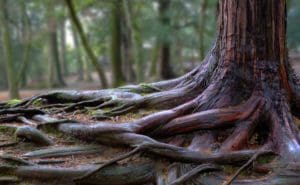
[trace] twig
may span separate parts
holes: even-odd
[[[264,150],[259,150],[246,162],[248,163],[246,163],[241,167],[230,177],[228,181],[223,184],[224,185],[229,185],[236,179],[238,175],[252,163],[259,155],[264,154]]]
[[[202,164],[194,168],[185,174],[175,180],[168,185],[177,185],[185,183],[187,181],[193,177],[201,172],[209,170],[219,170],[221,169],[217,166],[212,164]]]
[[[15,141],[6,143],[0,145],[0,149],[1,148],[7,147],[14,146],[20,143],[20,141]]]
[[[129,157],[135,154],[140,151],[142,147],[140,146],[139,146],[135,148],[129,152],[121,155],[106,162],[102,164],[95,169],[89,172],[81,177],[74,179],[74,181],[79,181],[83,179],[88,177],[97,172],[103,168],[115,163],[119,161]]]

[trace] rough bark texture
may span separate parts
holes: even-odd
[[[60,91],[36,96],[11,107],[1,104],[2,110],[0,114],[7,121],[12,121],[20,116],[37,121],[37,128],[51,128],[85,141],[117,146],[118,145],[130,147],[132,150],[86,170],[47,168],[38,169],[35,165],[24,168],[25,161],[9,158],[23,164],[14,168],[14,174],[18,177],[33,171],[37,178],[54,178],[60,176],[75,177],[74,182],[81,184],[95,184],[94,177],[103,175],[110,165],[142,152],[151,161],[156,164],[150,166],[147,173],[143,170],[143,165],[135,166],[139,173],[129,168],[124,167],[124,172],[128,178],[123,180],[123,174],[114,173],[115,184],[122,182],[126,184],[142,184],[141,179],[147,179],[149,183],[164,184],[177,184],[183,182],[193,184],[220,184],[266,185],[270,184],[291,185],[297,185],[300,181],[300,162],[299,131],[292,116],[299,117],[299,90],[300,86],[299,79],[294,74],[287,59],[287,53],[285,39],[286,19],[285,0],[271,0],[221,0],[219,4],[219,18],[218,29],[219,33],[215,43],[201,65],[185,75],[175,79],[153,83],[128,86],[112,89],[80,92],[76,91]],[[165,109],[135,120],[118,124],[105,122],[87,123],[80,121],[55,119],[41,111],[30,107],[36,107],[37,100],[44,100],[48,104],[38,106],[49,113],[81,111],[87,106],[99,111],[93,117],[97,119],[105,119],[143,108],[150,108]],[[27,129],[32,141],[39,141],[35,138],[44,138],[41,133],[31,129]],[[250,175],[239,179],[235,179],[241,172],[251,166]],[[268,158],[264,163],[254,160],[262,155]],[[235,173],[230,172],[227,167],[234,168],[241,166]],[[158,161],[158,158],[165,158],[167,162]],[[105,177],[105,181],[110,185],[111,181]],[[199,174],[207,171],[211,172],[204,175]],[[138,174],[133,177],[130,171]],[[24,130],[21,135],[26,138]],[[275,155],[275,159],[268,156]],[[172,163],[169,167],[165,165]]]

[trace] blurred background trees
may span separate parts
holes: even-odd
[[[6,0],[0,0],[0,87],[4,91],[9,90],[11,98],[19,98],[18,89],[36,89],[59,88],[82,89],[98,89],[104,87],[113,87],[133,83],[163,79],[168,79],[185,73],[201,62],[212,43],[215,35],[217,0],[83,0],[16,0],[12,1]],[[300,48],[300,31],[299,27],[300,13],[300,4],[298,0],[288,0],[288,43],[292,60],[297,59]]]

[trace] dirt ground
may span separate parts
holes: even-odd
[[[77,90],[95,90],[100,88],[99,82],[98,82],[96,74],[93,74],[93,79],[95,79],[91,82],[78,82],[75,77],[70,77],[70,78],[66,80],[68,85],[67,86],[67,87],[59,89],[21,89],[20,92],[21,98],[29,97],[42,93],[55,90],[64,90],[68,89]],[[8,91],[0,91],[0,101],[4,101],[9,99],[9,96]],[[300,61],[295,61],[297,62],[293,62],[293,67],[299,76],[300,76]]]

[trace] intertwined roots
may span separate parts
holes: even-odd
[[[280,87],[270,85],[267,91],[228,73],[231,70],[220,70],[212,51],[201,66],[189,73],[179,78],[172,80],[134,86],[128,86],[114,89],[91,91],[63,91],[53,92],[32,97],[14,105],[1,104],[1,122],[8,122],[17,120],[30,125],[17,129],[16,134],[20,137],[46,146],[53,143],[40,130],[46,127],[50,127],[80,139],[110,145],[125,145],[133,149],[129,152],[116,157],[102,164],[96,164],[78,169],[64,169],[40,167],[17,158],[9,159],[18,161],[17,166],[9,167],[3,165],[1,169],[11,169],[17,176],[28,177],[31,172],[31,177],[40,178],[62,178],[71,179],[79,184],[141,184],[148,182],[159,184],[183,184],[187,183],[204,184],[300,184],[300,162],[299,131],[293,120],[293,116],[299,116],[299,83],[292,75],[290,81],[293,92],[291,100],[288,100]],[[130,122],[115,124],[102,122],[86,124],[75,120],[54,118],[59,113],[79,113],[92,114],[94,119],[106,120],[119,115],[147,108],[152,110],[165,109]],[[143,153],[148,159],[146,163],[110,168],[114,163],[139,153]],[[254,176],[256,179],[234,180],[240,173],[251,165],[248,176]],[[262,157],[269,162],[263,164],[255,159]],[[160,158],[168,159],[163,163]],[[168,168],[162,164],[171,164]],[[237,169],[232,173],[229,169]]]

